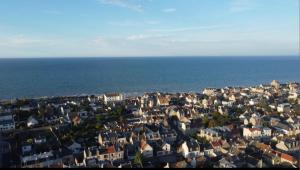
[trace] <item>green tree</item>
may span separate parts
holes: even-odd
[[[209,120],[207,116],[204,116],[202,120],[202,125],[203,123],[204,127],[207,127],[209,122]]]
[[[138,151],[135,156],[134,162],[135,164],[139,164],[141,167],[142,169],[143,167],[143,156],[141,152],[139,151]]]
[[[294,106],[294,110],[297,115],[300,115],[300,104],[298,104]]]
[[[210,128],[214,127],[218,125],[216,121],[214,120],[210,120],[208,126]]]

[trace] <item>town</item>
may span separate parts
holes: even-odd
[[[0,149],[1,167],[14,168],[34,168],[38,167],[61,168],[93,167],[106,168],[236,168],[246,167],[253,168],[278,167],[299,168],[300,153],[299,149],[300,123],[300,84],[296,82],[282,83],[274,79],[271,83],[248,87],[206,88],[198,93],[145,93],[139,96],[127,96],[121,93],[109,93],[98,95],[48,97],[33,99],[2,100],[0,104]]]

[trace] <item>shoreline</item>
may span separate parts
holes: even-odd
[[[204,89],[209,88],[213,88],[217,89],[228,88],[228,87],[233,88],[245,88],[258,87],[262,85],[269,85],[269,83],[262,83],[258,85],[244,86],[234,86],[214,87],[206,87],[202,89],[200,87],[198,91],[175,91],[177,90],[169,91],[158,91],[160,90],[155,91],[151,91],[135,92],[128,92],[112,91],[100,93],[83,93],[79,94],[59,95],[48,96],[22,97],[18,97],[7,99],[1,99],[0,97],[0,102],[7,102],[17,100],[32,100],[30,99],[37,100],[45,99],[58,98],[77,97],[81,97],[92,96],[92,95],[97,96],[101,96],[108,93],[120,93],[124,95],[124,98],[137,97],[141,96],[148,93],[163,93],[174,94],[179,93],[183,94],[184,93],[189,94],[193,94],[202,93]],[[290,81],[282,83],[279,84],[283,85],[286,85],[292,83],[300,83],[298,82],[294,80],[295,81]]]

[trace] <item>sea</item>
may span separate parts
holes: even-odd
[[[207,87],[215,87],[220,88],[228,86],[254,86],[262,84],[269,84],[273,79],[278,80],[282,83],[293,82],[293,81],[300,82],[300,58],[288,56],[276,57],[259,57],[254,57],[114,57],[94,58],[90,57],[84,58],[52,58],[0,59],[0,99],[33,98],[48,96],[66,96],[100,94],[111,92],[121,92],[127,95],[138,95],[147,92],[200,92]]]

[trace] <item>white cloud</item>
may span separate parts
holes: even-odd
[[[134,21],[128,20],[124,20],[122,21],[111,21],[107,23],[110,25],[116,26],[127,27],[137,26],[152,25],[156,25],[160,23],[160,21],[153,20],[141,21]]]
[[[140,40],[145,39],[150,37],[146,35],[132,35],[128,37],[127,36],[127,40],[134,40],[132,41],[136,40]]]
[[[132,41],[141,40],[156,38],[160,38],[167,37],[167,35],[152,35],[144,34],[141,34],[137,35],[132,35],[127,37],[126,40]]]
[[[92,41],[95,45],[100,46],[104,47],[102,46],[108,46],[109,44],[109,43],[105,38],[101,37],[98,37],[93,40]]]
[[[174,8],[168,8],[161,10],[166,13],[171,13],[176,11],[178,9]]]
[[[171,28],[155,29],[151,29],[147,31],[154,32],[178,32],[191,31],[195,30],[210,29],[214,29],[227,27],[229,26],[221,25],[208,25],[210,26],[206,26],[190,27],[185,27],[175,28]]]
[[[241,12],[248,11],[253,9],[253,0],[232,0],[230,4],[230,12]]]
[[[57,15],[63,14],[61,13],[63,12],[56,10],[43,10],[42,12],[46,14]]]
[[[47,40],[41,40],[43,39],[29,37],[22,35],[13,35],[15,36],[11,36],[3,38],[0,39],[0,45],[3,46],[24,46],[36,44],[41,43],[47,42]]]
[[[160,21],[154,20],[148,20],[150,21],[146,21],[145,23],[151,25],[156,25],[160,23]]]
[[[141,4],[137,4],[133,3],[128,0],[99,0],[97,1],[103,4],[114,5],[120,7],[125,8],[138,12],[143,12],[144,10],[143,6]]]

